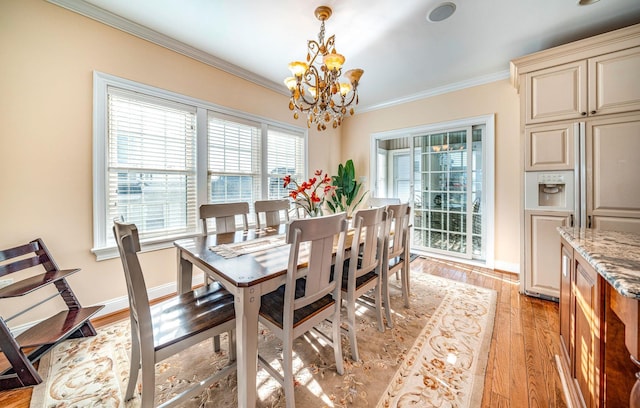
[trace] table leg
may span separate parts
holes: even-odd
[[[257,370],[258,340],[257,336],[258,332],[258,317],[260,305],[260,292],[254,287],[240,289],[235,299],[237,352],[238,403],[238,407],[243,408],[254,408],[256,404],[257,385],[256,384]]]
[[[181,250],[178,250],[177,257],[178,255],[177,281],[177,293],[180,294],[186,293],[192,289],[192,282],[193,266],[191,262],[183,258]]]

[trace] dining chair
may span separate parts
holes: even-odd
[[[388,213],[387,220],[389,233],[386,236],[386,242],[384,248],[384,252],[382,274],[382,294],[388,326],[393,328],[393,323],[391,315],[389,288],[389,280],[392,275],[396,275],[396,279],[400,279],[405,308],[410,308],[409,299],[410,292],[409,283],[409,272],[410,266],[408,257],[409,251],[409,223],[411,207],[406,203],[400,204],[388,205],[386,208]]]
[[[237,230],[236,216],[241,216],[242,222],[243,230],[248,230],[248,224],[249,204],[246,202],[232,202],[230,203],[216,203],[202,204],[199,208],[199,212],[203,227],[203,235],[207,236],[210,232],[208,226],[208,219],[214,219],[215,223],[215,233],[222,233],[233,232]],[[213,338],[214,348],[216,352],[220,350],[220,340],[218,335]],[[204,280],[208,284],[214,281],[207,275]]]
[[[287,227],[286,241],[290,246],[285,284],[274,291],[262,296],[258,320],[283,341],[282,362],[283,376],[264,358],[259,354],[258,359],[261,366],[284,387],[287,408],[295,408],[293,366],[293,341],[325,320],[332,321],[332,334],[331,339],[321,332],[317,332],[333,344],[337,373],[344,374],[341,344],[341,284],[347,228],[347,221],[345,212],[328,216],[293,220]],[[298,270],[299,258],[307,259],[305,268]],[[335,259],[335,268],[333,268],[334,246],[336,242]]]
[[[350,254],[345,260],[342,282],[342,299],[347,311],[347,332],[351,347],[352,359],[359,362],[356,331],[356,304],[365,306],[375,311],[378,324],[378,331],[385,332],[382,311],[383,307],[381,285],[381,276],[385,241],[385,237],[388,232],[386,219],[387,213],[384,207],[359,210],[353,216],[354,230]],[[374,292],[372,297],[368,295],[370,291]]]
[[[259,200],[254,202],[254,207],[256,215],[256,224],[258,229],[265,227],[277,226],[283,222],[289,222],[290,220],[289,214],[290,204],[289,199],[274,199],[272,200]],[[265,221],[263,226],[261,222],[261,215],[263,215]],[[283,218],[280,217],[282,213]]]
[[[401,200],[398,198],[388,198],[370,197],[368,201],[369,205],[369,207],[384,207],[388,205],[390,205],[401,204]]]
[[[246,202],[233,202],[229,203],[202,204],[199,209],[200,218],[203,224],[203,234],[207,235],[210,233],[207,220],[210,219],[215,219],[215,233],[221,233],[232,232],[237,230],[236,216],[240,216],[242,220],[242,225],[244,230],[248,230],[248,224],[249,204]]]
[[[162,406],[171,406],[188,398],[205,389],[214,382],[226,376],[235,370],[235,319],[234,296],[222,287],[219,283],[215,282],[151,306],[141,266],[137,254],[141,250],[136,225],[115,221],[113,229],[124,270],[129,298],[131,329],[131,353],[129,379],[125,397],[127,401],[132,399],[140,371],[142,389],[141,408],[153,407],[155,391],[155,364],[171,356],[214,336],[227,332],[229,337],[229,363],[221,369],[165,402]]]

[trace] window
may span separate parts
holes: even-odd
[[[111,225],[114,218],[122,218],[138,227],[143,250],[170,247],[175,239],[200,233],[198,210],[200,203],[212,202],[247,201],[252,207],[254,200],[285,197],[287,193],[282,187],[281,178],[288,173],[302,178],[306,173],[306,131],[283,124],[213,105],[203,101],[96,72],[94,76],[94,246],[92,250],[99,260],[117,256]]]

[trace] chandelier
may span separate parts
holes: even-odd
[[[344,76],[348,82],[339,82],[345,57],[335,51],[335,35],[330,36],[325,43],[325,22],[332,14],[331,7],[321,6],[315,9],[315,17],[321,21],[320,31],[318,35],[318,41],[308,40],[307,44],[308,48],[306,62],[298,61],[291,62],[288,66],[294,76],[285,79],[284,83],[291,92],[289,107],[294,113],[294,118],[298,119],[300,113],[307,113],[307,126],[316,125],[319,131],[326,129],[330,123],[334,129],[340,125],[345,114],[349,111],[352,116],[354,112],[353,103],[358,104],[357,86],[364,71],[360,69],[352,69],[345,72]]]

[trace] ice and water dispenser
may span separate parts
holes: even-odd
[[[574,193],[574,175],[573,171],[554,171],[550,172],[529,172],[525,173],[525,199],[526,209],[531,210],[568,211],[573,211],[575,198]]]

